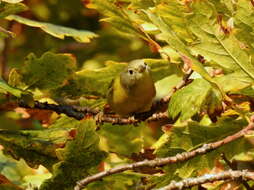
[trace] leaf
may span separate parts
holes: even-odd
[[[76,181],[80,180],[80,179],[97,172],[97,167],[101,161],[105,158],[105,153],[98,148],[99,139],[94,130],[96,128],[94,120],[85,120],[81,122],[79,121],[75,138],[71,141],[67,142],[66,147],[61,151],[62,157],[63,155],[63,160],[54,165],[53,176],[47,180],[40,186],[40,190],[63,189],[73,189],[76,184]]]
[[[169,103],[168,110],[169,117],[176,118],[179,114],[181,122],[190,118],[197,113],[199,113],[202,109],[206,109],[206,104],[208,108],[208,110],[211,105],[208,104],[216,102],[216,104],[212,106],[214,107],[219,106],[220,101],[221,101],[220,97],[208,82],[203,79],[195,79],[192,83],[182,89],[178,90],[172,97]]]
[[[161,31],[160,38],[167,42],[171,48],[177,51],[183,58],[188,59],[189,65],[193,70],[197,72],[203,77],[210,82],[215,85],[215,87],[219,88],[218,86],[205,69],[203,65],[192,55],[190,50],[188,46],[185,43],[175,32],[172,28],[174,28],[170,25],[167,25],[170,23],[165,23],[163,19],[161,18],[159,14],[157,14],[150,10],[146,10],[148,11],[145,11],[147,15],[153,24],[157,26],[160,31]]]
[[[50,170],[52,169],[52,165],[58,161],[58,156],[57,150],[65,146],[66,142],[73,139],[72,133],[76,132],[76,128],[80,125],[79,121],[75,120],[75,119],[64,116],[59,119],[54,123],[47,129],[37,130],[0,130],[0,143],[5,147],[4,152],[11,155],[16,159],[24,158],[30,166],[35,167],[42,164]]]
[[[0,165],[0,173],[5,176],[1,176],[0,174],[0,188],[1,190],[5,187],[12,187],[20,190],[21,188],[13,184],[18,184],[22,183],[25,176],[28,175],[32,175],[34,172],[34,170],[27,166],[23,159],[18,161],[4,155],[2,151],[0,151],[0,160],[1,158]]]
[[[25,18],[15,15],[11,15],[6,18],[9,20],[14,20],[18,22],[29,26],[34,27],[40,28],[47,33],[57,38],[63,39],[66,37],[71,37],[75,39],[76,41],[85,43],[89,42],[94,38],[98,36],[94,33],[89,31],[83,30],[78,30],[71,28],[60,26],[44,22],[35,21]]]
[[[221,86],[225,92],[230,92],[232,93],[237,92],[245,88],[249,87],[254,84],[254,82],[248,75],[243,72],[238,70],[238,71],[222,76],[215,79]]]
[[[155,83],[156,91],[156,95],[155,99],[159,100],[164,97],[168,95],[177,84],[179,84],[179,83],[182,79],[182,77],[178,75],[174,74],[173,74],[169,76],[164,78],[163,79],[158,81]]]
[[[105,21],[110,23],[120,32],[125,35],[130,36],[137,35],[135,36],[140,36],[140,34],[137,30],[133,25],[133,23],[129,18],[127,15],[128,15],[128,12],[122,7],[118,7],[117,4],[108,0],[92,0],[92,8],[94,8],[96,9],[107,16],[108,17],[103,19],[100,21]]]
[[[13,3],[13,4],[22,2],[24,0],[2,0],[3,2],[12,3]]]
[[[184,75],[180,68],[177,64],[170,63],[168,60],[158,59],[144,59],[145,63],[147,63],[151,70],[151,74],[154,82],[156,82],[160,80],[173,74],[180,76]]]
[[[88,95],[103,96],[105,97],[107,93],[109,86],[109,85],[114,78],[126,67],[126,64],[113,62],[110,61],[106,63],[106,66],[98,69],[92,70],[88,69],[84,69],[75,73],[75,75],[72,80],[70,80],[68,84],[58,89],[54,92],[56,97],[63,97],[68,95],[75,96]]]
[[[121,173],[106,177],[101,181],[97,181],[90,184],[86,187],[89,190],[102,190],[100,189],[107,190],[113,190],[111,189],[118,190],[133,190],[138,186],[140,185],[140,178],[143,177],[139,174],[131,173],[124,172],[126,173]]]
[[[137,153],[141,151],[142,146],[143,142],[142,135],[142,126],[136,127],[132,125],[123,125],[123,126],[108,124],[104,124],[104,125],[99,128],[101,128],[99,132],[99,133],[103,138],[105,142],[102,146],[106,146],[107,151],[116,153],[117,154],[121,156],[131,156],[132,153]]]
[[[68,84],[55,90],[53,93],[56,97],[63,97],[69,95],[73,96],[92,95],[106,97],[108,92],[109,86],[111,82],[127,65],[126,63],[107,61],[105,64],[105,66],[97,69],[83,69],[75,73],[75,75],[72,80],[70,80]],[[160,59],[143,59],[148,65],[151,69],[152,78],[155,82],[173,73],[177,72],[177,76],[182,74],[181,70],[176,66],[178,65],[170,64],[168,61]]]
[[[248,75],[254,80],[254,68],[252,58],[247,49],[241,47],[240,41],[236,38],[232,32],[227,33],[223,32],[222,27],[218,22],[217,19],[218,14],[215,10],[213,6],[206,1],[201,1],[203,2],[193,3],[193,14],[189,18],[189,24],[191,31],[199,38],[199,42],[193,45],[192,50],[196,55],[199,54],[203,56],[206,60],[215,62],[227,71],[230,72],[235,71],[240,69]]]
[[[246,44],[248,44],[248,49],[253,52],[252,53],[253,55],[254,49],[254,39],[253,41],[254,35],[254,24],[253,20],[254,18],[254,13],[253,6],[251,2],[251,1],[240,0],[236,2],[237,4],[236,9],[233,16],[234,19],[234,23],[237,28],[236,33],[237,38],[244,42]]]
[[[14,38],[15,37],[15,33],[9,31],[1,27],[0,28],[0,37],[13,37]]]
[[[4,3],[0,3],[0,18],[3,18],[8,16],[9,15],[14,14],[27,10],[27,8],[24,4],[20,3],[14,4]]]
[[[72,74],[74,74],[74,70],[76,65],[76,61],[75,60],[71,55],[65,54],[56,54],[49,52],[43,54],[40,58],[38,58],[33,54],[29,54],[26,59],[25,64],[22,68],[21,73],[24,83],[29,86],[29,88],[33,89],[34,88],[38,88],[42,90],[48,90],[57,88],[64,85],[64,84],[68,79],[72,77]]]
[[[248,124],[242,120],[237,120],[230,118],[222,118],[216,123],[212,124],[208,126],[202,126],[195,122],[190,122],[186,125],[173,127],[169,133],[163,134],[167,136],[167,140],[159,147],[155,150],[157,155],[160,157],[173,156],[177,153],[186,151],[190,151],[206,143],[214,142],[219,140],[225,137],[233,134],[240,130]],[[222,152],[223,152],[229,160],[234,156],[241,153],[251,149],[251,145],[243,138],[225,145],[215,150],[204,155],[195,157],[195,158],[185,162],[170,166],[166,166],[164,169],[166,173],[166,176],[156,179],[158,183],[157,187],[169,182],[170,178],[172,181],[172,175],[175,178],[184,178],[196,175],[197,172],[200,172],[205,169],[210,169],[214,167],[215,161],[217,157],[217,160]]]
[[[19,98],[20,98],[23,92],[23,91],[17,88],[12,87],[6,83],[3,79],[0,78],[0,89],[3,91],[0,93],[6,93],[8,92],[13,95]]]
[[[179,39],[180,38],[182,41],[187,42],[192,42],[194,37],[188,30],[188,24],[186,16],[187,14],[187,7],[182,2],[178,1],[166,1],[168,2],[163,2],[159,4],[155,7],[155,11],[161,18],[166,25],[171,27],[171,30],[175,32]]]
[[[58,161],[56,153],[56,149],[61,147],[65,145],[66,141],[71,138],[69,132],[74,129],[57,129],[59,128],[54,129],[36,130],[28,130],[30,131],[25,130],[13,131],[4,130],[0,131],[0,140],[1,144],[5,147],[4,152],[12,155],[16,159],[24,158],[28,164],[32,167],[36,167],[40,164],[42,164],[50,170],[51,170],[52,165]]]

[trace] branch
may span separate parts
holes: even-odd
[[[126,171],[127,170],[133,170],[142,167],[146,166],[153,167],[161,166],[174,163],[186,161],[199,155],[202,155],[206,153],[216,149],[222,146],[238,139],[244,136],[249,130],[254,129],[254,116],[251,116],[251,121],[248,126],[247,126],[240,131],[236,133],[221,140],[212,143],[206,144],[205,144],[201,147],[189,152],[186,152],[180,153],[175,156],[168,157],[164,158],[157,158],[153,160],[146,160],[120,166],[101,172],[98,173],[94,175],[86,177],[86,178],[78,182],[75,188],[75,190],[80,190],[85,186],[90,183],[101,179],[104,177],[114,174]]]
[[[72,117],[78,120],[82,119],[86,116],[94,116],[94,118],[97,124],[109,123],[121,125],[133,124],[135,125],[145,120],[137,119],[133,118],[135,117],[122,118],[118,116],[110,114],[101,114],[100,110],[86,107],[73,106],[67,105],[62,105],[50,104],[46,102],[40,102],[36,101],[34,102],[34,106],[32,107],[28,105],[24,102],[20,101],[18,106],[30,109],[36,109],[49,110],[54,111],[59,114],[63,113],[70,117]],[[163,113],[156,113],[147,119],[148,122],[155,121],[167,118],[167,113],[165,112]]]
[[[235,166],[231,161],[227,159],[226,155],[225,155],[223,152],[221,156],[222,158],[229,167],[231,170],[237,170],[236,164]],[[251,190],[252,189],[247,182],[241,179],[239,181],[245,186],[246,190]]]
[[[178,182],[173,181],[168,185],[162,188],[156,189],[159,190],[180,190],[184,188],[188,188],[192,187],[196,185],[200,185],[206,183],[218,181],[223,180],[254,180],[254,172],[250,172],[246,170],[241,171],[237,170],[236,171],[230,170],[228,171],[226,171],[214,174],[206,174],[202,176],[194,178],[188,178]]]
[[[36,101],[34,107],[32,107],[22,102],[19,103],[19,106],[26,108],[30,108],[33,109],[33,108],[50,110],[54,111],[58,113],[63,113],[70,117],[72,117],[78,120],[82,119],[86,116],[94,116],[95,119],[98,124],[101,124],[105,122],[120,125],[133,124],[135,125],[143,121],[148,121],[148,122],[161,120],[162,119],[168,119],[167,112],[163,112],[155,113],[159,110],[166,105],[167,105],[170,99],[174,92],[180,89],[185,86],[190,82],[189,78],[193,71],[191,69],[183,78],[183,80],[171,91],[169,95],[163,98],[159,101],[154,103],[150,111],[142,113],[138,113],[133,116],[135,117],[128,117],[126,118],[115,115],[104,113],[97,109],[92,109],[92,108],[69,105],[62,105],[50,104],[46,102],[44,103]]]
[[[28,105],[22,101],[20,102],[19,103],[20,108],[21,107],[33,109],[33,108],[46,110],[50,110],[54,111],[59,114],[62,113],[66,114],[67,116],[72,117],[78,120],[80,120],[86,116],[81,112],[78,111],[74,108],[72,106],[64,105],[49,104],[46,102],[42,103],[37,101],[34,102],[34,106],[32,107]]]

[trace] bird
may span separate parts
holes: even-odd
[[[152,78],[149,66],[141,59],[137,59],[139,60],[134,60],[130,62],[126,68],[114,79],[112,81],[109,88],[107,96],[107,100],[110,107],[114,112],[120,115],[125,116],[129,116],[136,113],[140,113],[144,112],[149,111],[152,105],[153,99],[155,97],[156,93],[154,82]]]

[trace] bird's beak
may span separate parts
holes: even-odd
[[[139,68],[139,72],[141,73],[145,71],[146,69],[146,65],[140,65]]]

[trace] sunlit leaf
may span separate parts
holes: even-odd
[[[91,120],[87,120],[78,123],[77,132],[73,140],[68,142],[63,150],[61,150],[62,160],[55,165],[54,164],[53,176],[49,179],[44,182],[40,188],[42,190],[61,189],[63,186],[67,189],[73,189],[77,181],[84,177],[92,174],[98,171],[97,167],[101,161],[105,158],[105,153],[98,148],[99,139],[95,132],[95,122]]]
[[[2,0],[3,2],[12,3],[18,3],[24,1],[22,0]]]
[[[214,124],[207,126],[202,126],[197,123],[189,123],[186,125],[173,127],[169,133],[166,133],[167,139],[156,151],[160,157],[171,156],[184,151],[190,151],[195,148],[205,143],[213,142],[219,140],[240,130],[248,124],[241,120],[228,119],[224,118]],[[219,157],[222,152],[225,154],[228,159],[230,159],[234,156],[241,153],[251,149],[251,145],[244,139],[238,140],[223,146],[218,149],[204,155],[195,157],[195,158],[183,163],[178,163],[177,165],[167,166],[164,168],[166,172],[166,176],[156,179],[158,186],[169,183],[173,176],[176,177],[184,178],[192,176],[196,172],[200,172],[205,169],[209,169],[213,168],[215,163],[215,159]]]
[[[7,93],[8,92],[13,95],[20,98],[23,92],[19,89],[12,87],[6,83],[3,79],[0,79],[0,88],[3,92]]]
[[[252,55],[248,52],[247,48],[242,47],[240,41],[236,38],[232,32],[226,33],[223,31],[222,26],[218,23],[217,16],[218,16],[214,9],[212,5],[205,1],[203,2],[195,3],[193,4],[194,14],[190,16],[189,21],[189,25],[192,32],[199,38],[199,42],[194,45],[191,49],[197,54],[204,56],[208,61],[214,61],[223,68],[227,71],[234,71],[240,69],[248,75],[254,80],[254,71],[253,60]]]
[[[42,22],[36,21],[31,20],[26,18],[15,15],[11,15],[6,18],[9,20],[14,20],[18,22],[29,26],[34,27],[40,28],[47,33],[57,38],[63,39],[66,37],[71,37],[75,39],[76,41],[81,42],[89,42],[94,38],[98,36],[94,33],[89,31],[83,30],[79,30],[71,28],[60,26],[49,23]]]
[[[181,120],[186,120],[190,118],[197,113],[199,113],[201,110],[206,108],[206,105],[211,106],[210,103],[215,102],[216,102],[218,107],[220,100],[220,95],[216,94],[212,87],[208,82],[203,79],[195,79],[192,83],[182,89],[178,90],[172,97],[169,104],[168,109],[169,117],[176,118],[179,114]]]

